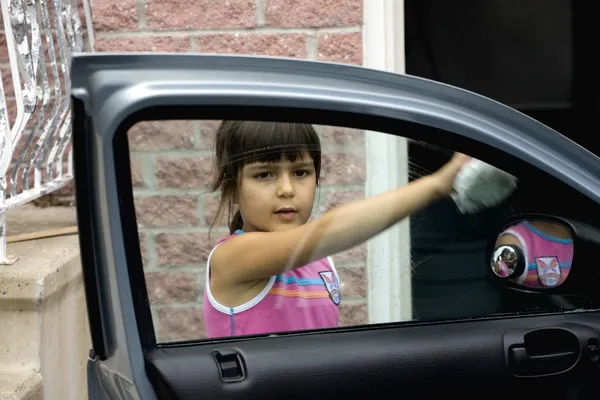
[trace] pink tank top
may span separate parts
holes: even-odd
[[[339,318],[340,289],[339,278],[331,257],[319,260],[293,270],[271,277],[261,292],[247,303],[234,307],[229,307],[219,304],[211,294],[209,277],[210,271],[210,258],[215,249],[212,249],[207,261],[205,289],[203,299],[203,312],[207,336],[208,338],[273,333],[278,332],[330,328],[338,326]],[[220,240],[215,247],[231,237],[232,235]],[[238,229],[234,234],[243,234]]]
[[[509,234],[516,238],[520,243],[526,260],[526,267],[524,273],[515,281],[526,286],[536,288],[545,288],[554,287],[562,284],[567,277],[570,270],[574,252],[572,239],[564,239],[551,236],[539,230],[528,222],[523,222],[504,231],[503,234]]]

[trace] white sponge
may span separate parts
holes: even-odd
[[[495,167],[477,159],[471,159],[462,167],[455,178],[453,187],[455,191],[451,196],[461,213],[466,214],[473,214],[485,208],[497,206],[509,197],[517,187],[517,178]]]

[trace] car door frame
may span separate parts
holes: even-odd
[[[132,194],[126,131],[136,122],[146,119],[180,119],[198,117],[198,106],[203,108],[203,119],[224,119],[235,108],[238,113],[235,118],[303,121],[310,115],[311,123],[323,123],[385,132],[391,121],[407,121],[454,134],[444,136],[460,146],[461,141],[480,144],[484,148],[509,154],[559,179],[595,202],[600,204],[600,159],[548,127],[509,107],[469,91],[425,79],[346,65],[291,59],[229,55],[171,54],[150,54],[144,53],[106,54],[75,54],[71,63],[75,174],[80,244],[92,344],[88,369],[89,387],[112,385],[112,390],[146,399],[157,398],[147,375],[144,357],[157,347],[149,307],[134,216],[131,222]],[[224,341],[205,341],[197,346],[212,346]],[[124,206],[130,215],[123,215]]]

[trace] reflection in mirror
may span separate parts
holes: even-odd
[[[505,182],[503,177],[486,175],[487,180],[462,184],[474,186],[486,201],[476,204],[477,213],[463,213],[449,195],[452,180],[449,174],[419,187],[422,177],[433,175],[451,160],[454,151],[434,143],[345,127],[306,124],[286,125],[263,122],[231,124],[206,120],[139,121],[128,132],[134,201],[144,272],[157,343],[225,336],[417,320],[434,321],[543,310],[554,311],[566,308],[545,296],[528,296],[506,289],[490,279],[487,245],[495,240],[499,232],[489,229],[519,210],[518,197],[498,196],[498,183]],[[323,219],[327,213],[355,204],[337,219],[345,224],[316,229],[290,243],[283,253],[277,237],[251,242],[249,231],[284,231],[290,226],[299,226]],[[522,250],[524,260],[531,255],[518,240],[501,244],[514,252],[499,254],[498,275],[517,281],[529,282],[535,275],[523,275],[522,271],[531,271],[533,260],[521,267],[510,262]],[[386,197],[371,215],[364,216],[364,200],[403,187],[400,197]],[[382,232],[381,224],[393,209],[406,217]],[[527,198],[531,182],[519,181],[519,188]],[[302,257],[313,260],[310,268],[296,268]],[[407,124],[393,129],[410,135],[413,125]],[[234,249],[230,244],[243,244],[242,237],[248,239],[244,249]],[[531,222],[542,233],[548,228]],[[537,197],[536,204],[544,205],[545,198]],[[548,285],[553,274],[543,274]],[[284,270],[279,270],[283,258],[286,264]],[[230,249],[221,254],[214,248]],[[311,252],[298,250],[309,245]],[[439,193],[430,198],[432,188]],[[567,190],[560,195],[570,199]]]
[[[525,262],[522,251],[516,245],[501,245],[495,249],[492,260],[492,269],[496,276],[503,278],[514,278],[515,276],[519,276],[523,273],[525,266]]]
[[[491,268],[496,277],[510,280],[518,286],[525,288],[548,289],[558,287],[564,283],[569,274],[574,254],[573,238],[570,231],[564,225],[551,221],[533,220],[531,221],[521,221],[506,228],[497,238],[491,261]]]

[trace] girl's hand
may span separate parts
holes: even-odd
[[[455,153],[451,160],[449,161],[437,171],[431,175],[431,178],[435,180],[436,190],[439,197],[444,198],[450,196],[454,191],[453,187],[455,178],[460,170],[471,158],[471,157],[461,153]]]

